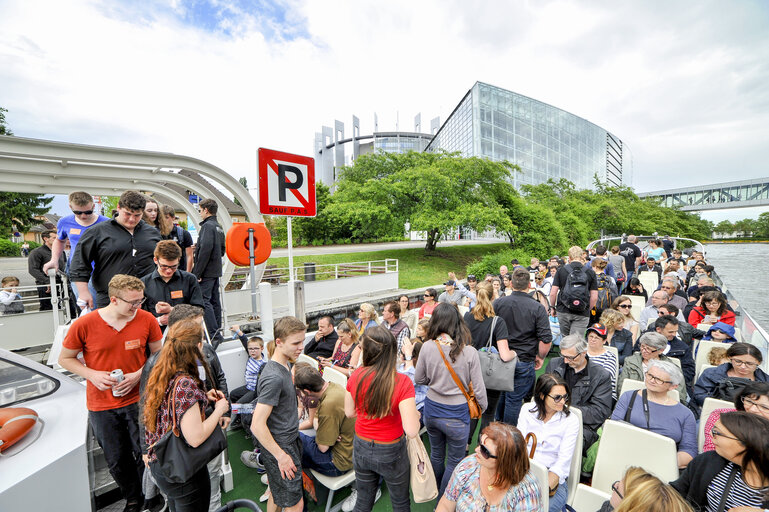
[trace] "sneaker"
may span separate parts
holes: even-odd
[[[166,502],[162,495],[159,494],[154,497],[144,502],[144,512],[162,512],[166,507]]]
[[[260,474],[267,472],[265,468],[261,463],[259,459],[259,455],[253,451],[243,451],[240,456],[240,458],[243,464],[248,467],[254,469]]]
[[[139,512],[143,510],[143,503],[133,502],[131,503],[126,503],[125,508],[124,506],[123,512]]]
[[[269,486],[261,496],[260,495],[259,502],[262,503],[268,501],[271,493]]]
[[[351,512],[354,510],[357,499],[357,490],[353,488],[351,494],[342,502],[341,509],[344,512]],[[381,489],[378,489],[375,498],[375,502],[380,499],[382,494]]]
[[[261,483],[265,485],[268,485],[268,477],[265,473],[261,478]]]

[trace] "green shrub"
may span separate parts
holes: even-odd
[[[487,254],[478,261],[467,266],[467,274],[473,274],[477,276],[479,280],[483,280],[486,274],[498,275],[500,266],[505,265],[511,267],[511,259],[518,259],[521,265],[528,267],[533,253],[523,249],[506,249],[493,253]]]
[[[17,257],[21,256],[21,247],[22,243],[16,243],[6,239],[0,239],[0,257]],[[40,246],[42,244],[32,241],[28,242],[30,251]]]

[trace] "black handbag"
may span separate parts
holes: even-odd
[[[167,432],[155,443],[151,446],[157,456],[156,467],[167,481],[175,483],[184,483],[188,481],[209,462],[227,448],[226,437],[223,430],[217,425],[209,437],[199,447],[191,447],[184,438],[176,422],[175,400],[176,390],[179,382],[177,378],[170,392],[171,406],[172,429]]]

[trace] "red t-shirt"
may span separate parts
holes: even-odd
[[[137,310],[136,315],[121,331],[117,331],[103,320],[98,309],[74,321],[63,342],[63,346],[68,349],[82,351],[86,366],[93,369],[110,372],[115,369],[121,369],[125,375],[134,372],[142,368],[146,360],[146,344],[162,339],[162,334],[156,319],[151,313],[143,310]],[[113,396],[111,389],[100,391],[88,380],[86,397],[88,411],[101,411],[123,407],[139,401],[139,385],[135,386],[129,393],[119,397]]]
[[[351,393],[356,405],[356,415],[355,432],[361,437],[377,441],[387,442],[395,440],[404,434],[399,406],[400,402],[406,399],[415,397],[414,387],[409,377],[400,373],[396,374],[396,381],[392,399],[392,407],[391,414],[382,418],[367,418],[363,406],[362,397],[368,389],[370,382],[373,378],[373,373],[362,385],[360,397],[355,397],[358,383],[365,369],[359,367],[348,380],[346,389]]]

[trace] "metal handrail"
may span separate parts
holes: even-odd
[[[399,272],[399,259],[388,259],[378,260],[345,262],[315,265],[314,275],[316,280],[337,279],[384,273]],[[262,281],[288,282],[291,270],[287,267],[278,267],[276,268],[266,268],[262,277]],[[247,281],[249,271],[248,267],[238,267],[233,274],[233,280],[242,280]],[[298,278],[307,269],[303,266],[294,265],[293,270],[294,278]]]

